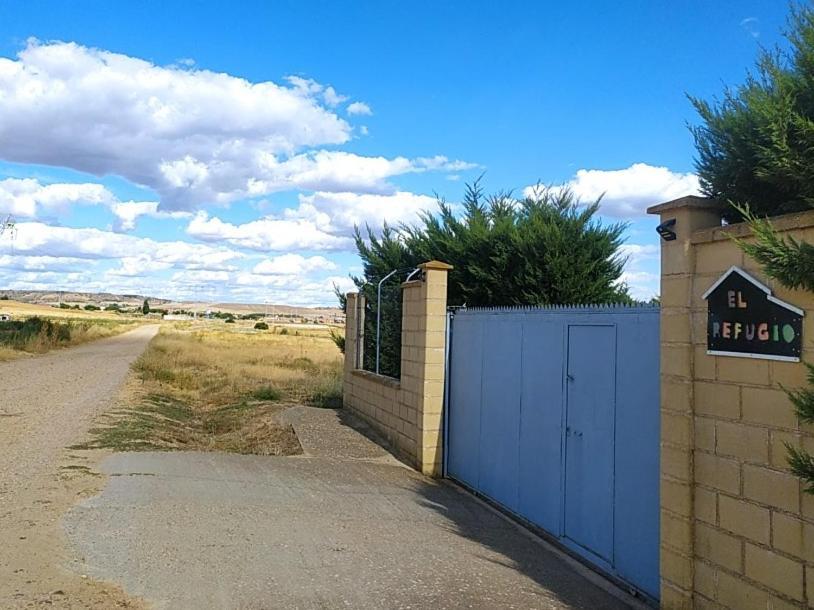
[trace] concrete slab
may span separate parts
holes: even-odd
[[[111,480],[101,494],[74,507],[63,524],[78,558],[72,569],[121,584],[128,593],[142,596],[159,608],[547,608],[616,609],[628,606],[593,584],[555,554],[464,493],[391,462],[352,427],[341,431],[359,444],[330,457],[311,455],[292,457],[267,457],[204,453],[130,453],[113,455],[101,464]],[[327,435],[334,412],[290,415],[310,426],[317,446],[320,426]]]

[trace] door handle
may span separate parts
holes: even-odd
[[[575,378],[572,374],[568,373],[567,372],[566,376],[568,380],[573,382],[575,379]]]

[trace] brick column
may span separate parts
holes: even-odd
[[[442,262],[430,261],[419,266],[422,276],[402,284],[401,368],[400,380],[362,370],[361,348],[363,344],[364,314],[364,297],[353,293],[347,294],[346,337],[343,389],[343,405],[368,421],[390,444],[396,454],[425,474],[441,477],[443,448],[443,408],[445,365],[447,273],[452,267]]]
[[[414,409],[416,420],[416,465],[422,472],[431,476],[440,476],[442,472],[443,438],[443,408],[445,365],[447,278],[451,265],[437,261],[430,261],[419,266],[423,273],[424,279],[403,283],[403,297],[401,381],[402,398],[407,413]]]
[[[351,403],[352,381],[351,373],[356,367],[357,341],[357,304],[360,296],[356,293],[346,293],[346,300],[345,347],[343,373],[343,403],[347,405]]]
[[[659,215],[662,223],[674,218],[675,241],[661,241],[661,476],[660,480],[661,530],[660,560],[661,566],[661,602],[663,609],[693,608],[694,548],[694,463],[693,459],[694,439],[694,375],[693,326],[691,313],[695,259],[691,238],[694,231],[720,225],[719,203],[699,197],[686,197],[652,207],[647,212]]]

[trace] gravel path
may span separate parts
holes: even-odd
[[[88,586],[72,587],[61,572],[62,548],[57,524],[62,513],[77,499],[93,491],[94,477],[88,477],[81,452],[66,452],[65,447],[81,441],[96,416],[110,408],[127,376],[130,366],[158,330],[158,326],[144,326],[124,334],[41,356],[0,363],[0,517],[0,607],[20,607],[41,603],[60,606],[60,599]],[[103,595],[98,604],[90,596],[87,602],[65,599],[66,607],[103,607],[112,600]]]

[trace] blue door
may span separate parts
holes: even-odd
[[[567,394],[565,448],[565,537],[612,564],[613,556],[614,433],[615,407],[616,331],[615,326],[571,325],[568,330]]]
[[[457,311],[451,316],[446,413],[446,474],[545,531],[570,552],[656,600],[659,593],[659,308],[621,307],[577,307],[473,309]]]

